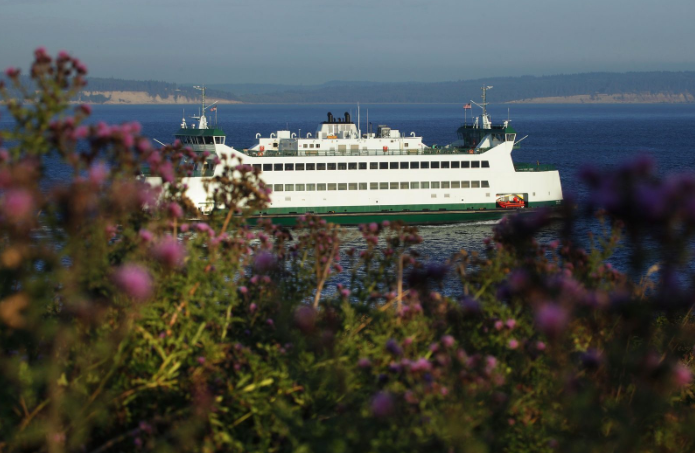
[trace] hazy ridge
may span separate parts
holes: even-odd
[[[429,83],[404,83],[332,81],[317,85],[248,84],[212,84],[207,87],[207,98],[223,103],[284,103],[293,104],[316,103],[462,103],[480,99],[480,86],[494,86],[494,90],[490,92],[488,101],[497,103],[695,103],[695,71],[684,72],[644,72],[610,73],[604,72],[543,76],[504,77]],[[190,104],[200,102],[200,92],[190,84],[177,84],[154,81],[138,81],[108,78],[89,78],[87,87],[74,101],[101,104]]]

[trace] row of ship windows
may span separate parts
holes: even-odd
[[[182,144],[200,144],[198,145],[207,144],[225,144],[225,137],[219,136],[212,137],[210,136],[201,137],[189,136],[176,136]]]
[[[303,148],[315,148],[320,148],[320,144],[315,144],[317,145],[311,144],[303,144]],[[351,150],[356,150],[358,149],[358,145],[349,145],[351,146]],[[404,141],[403,145],[407,148],[409,147],[409,143]],[[278,147],[278,143],[273,143],[273,147]],[[363,146],[363,150],[367,150],[367,148]],[[345,145],[342,145],[342,148],[345,148]],[[392,143],[395,140],[391,140]],[[341,147],[341,145],[338,146]]]
[[[388,190],[423,189],[457,189],[480,188],[489,188],[489,181],[419,181],[414,182],[403,182],[339,183],[299,184],[273,184],[273,192],[290,191],[313,191],[356,190]]]
[[[353,162],[347,163],[343,162],[333,163],[298,163],[254,164],[253,167],[263,171],[298,171],[331,170],[364,170],[368,169],[373,170],[404,169],[447,169],[451,168],[455,169],[462,168],[490,168],[489,161],[432,161],[410,162]]]

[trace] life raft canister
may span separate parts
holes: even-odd
[[[260,146],[260,150],[262,153],[265,149],[265,147],[264,146]]]
[[[468,152],[470,154],[474,154],[474,150],[473,149],[469,149]]]
[[[388,146],[383,146],[383,152],[386,152],[384,153],[388,152]]]

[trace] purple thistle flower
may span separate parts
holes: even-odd
[[[557,305],[549,303],[546,303],[537,310],[535,318],[538,328],[549,337],[553,338],[559,336],[569,321],[569,315],[565,309]]]
[[[360,358],[362,359],[359,359],[357,364],[359,368],[367,368],[371,367],[371,362],[369,359],[365,358]]]
[[[309,333],[314,330],[317,316],[316,310],[312,307],[307,305],[302,305],[295,311],[294,318],[295,323],[301,332],[305,333]]]
[[[276,260],[275,256],[271,253],[267,252],[262,252],[257,254],[254,260],[254,264],[253,265],[255,272],[261,274],[269,272],[273,270],[276,264]]]
[[[134,264],[127,264],[120,267],[113,275],[113,280],[118,289],[134,299],[140,301],[146,300],[152,294],[152,279],[148,271],[140,265]]]
[[[202,365],[202,363],[203,365],[206,361],[205,357],[200,356],[197,358],[197,362]]]
[[[508,347],[513,350],[518,348],[519,344],[518,340],[514,339],[510,339],[508,343]]]
[[[386,350],[392,354],[398,356],[402,355],[403,351],[397,341],[393,339],[389,339],[386,343]]]
[[[249,310],[252,314],[253,313],[257,310],[257,305],[255,303],[251,303],[249,306]]]
[[[378,418],[385,418],[389,416],[393,413],[395,409],[395,405],[392,397],[389,393],[385,392],[379,392],[372,398],[371,405],[371,410],[373,415]]]
[[[442,344],[446,347],[449,348],[453,347],[455,343],[455,340],[453,336],[449,335],[444,335],[441,339]]]

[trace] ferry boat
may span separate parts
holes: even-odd
[[[426,146],[414,132],[408,135],[384,125],[365,133],[353,121],[349,113],[338,119],[330,113],[314,132],[302,137],[287,130],[279,130],[266,137],[256,134],[257,143],[249,149],[236,149],[227,145],[225,132],[215,126],[207,125],[205,95],[202,87],[203,103],[197,126],[188,127],[184,119],[175,137],[197,153],[209,152],[208,162],[183,181],[189,186],[187,194],[204,214],[215,208],[203,185],[204,180],[223,170],[215,167],[215,157],[239,158],[261,171],[261,178],[272,187],[271,200],[266,209],[255,214],[251,219],[270,218],[277,224],[293,225],[298,215],[309,213],[319,215],[332,223],[355,224],[386,220],[401,220],[417,224],[436,224],[500,218],[511,210],[560,205],[563,198],[559,172],[551,165],[514,164],[511,154],[520,141],[509,121],[494,125],[487,112],[486,91],[493,87],[482,87],[482,104],[471,102],[482,109],[482,113],[470,122],[465,122],[457,131],[457,140],[444,147]],[[160,178],[147,178],[153,185],[161,184]]]

